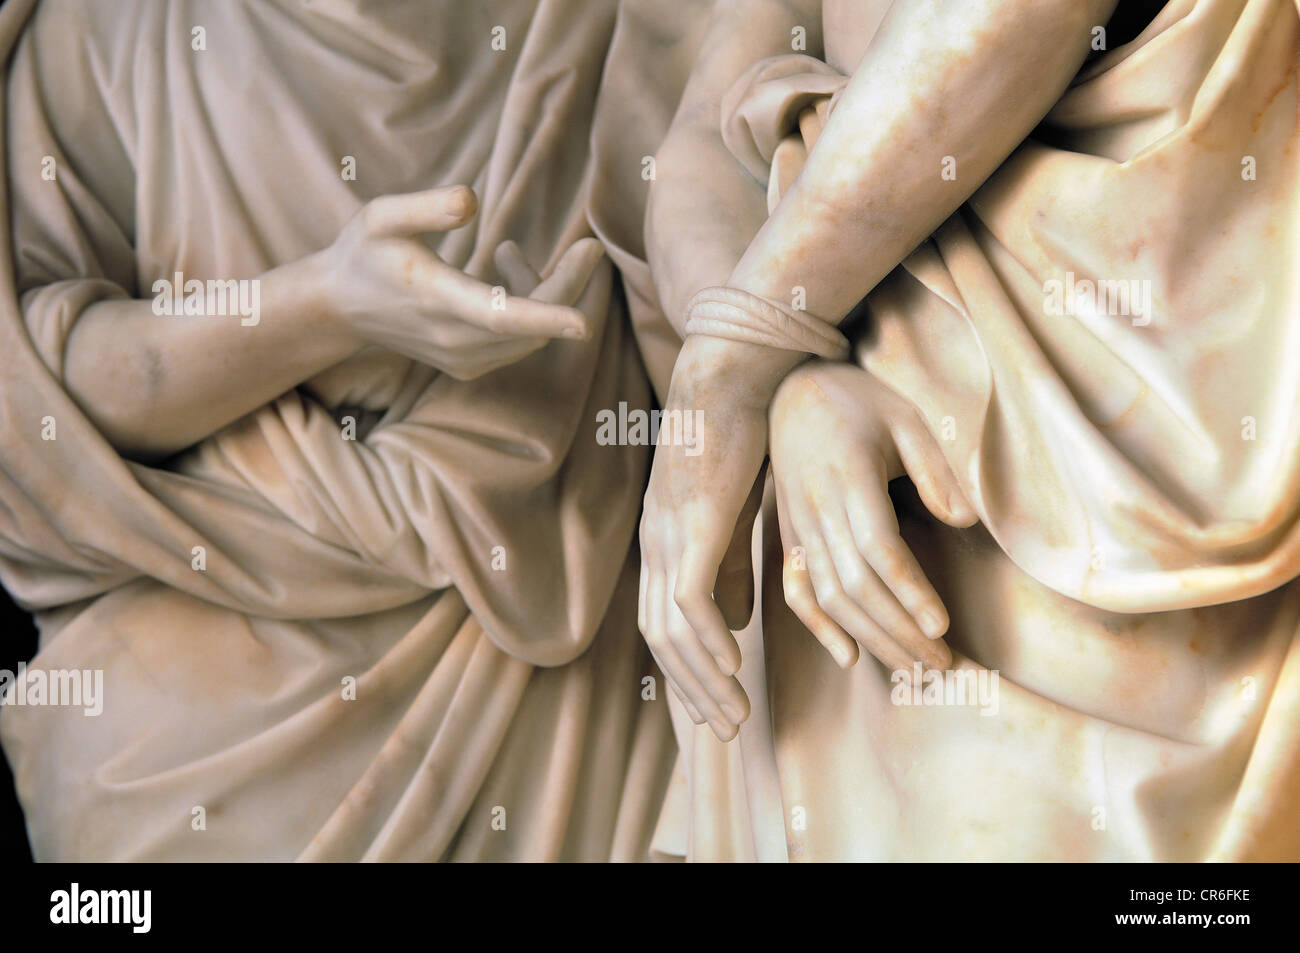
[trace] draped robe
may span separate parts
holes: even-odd
[[[477,220],[433,244],[445,261],[493,283],[492,249],[510,237],[538,267],[552,262],[587,229],[588,129],[614,16],[613,3],[535,0],[491,4],[325,0],[215,4],[153,0],[12,0],[0,10],[0,50],[7,62],[2,155],[8,187],[0,257],[0,581],[40,624],[39,669],[102,669],[104,714],[54,707],[4,707],[0,727],[37,859],[524,859],[643,859],[674,750],[664,702],[644,686],[652,665],[635,629],[636,561],[629,554],[649,456],[646,447],[598,445],[596,412],[650,400],[611,267],[602,264],[578,305],[599,320],[592,341],[553,343],[517,364],[465,383],[375,349],[326,372],[157,467],[122,460],[61,388],[66,339],[89,304],[112,298],[147,299],[157,278],[248,279],[326,246],[368,198],[466,182],[481,196]]]
[[[661,850],[698,860],[1103,860],[1296,859],[1300,854],[1300,588],[1300,287],[1300,157],[1297,146],[1300,7],[1294,0],[1172,0],[1136,40],[1090,60],[1042,125],[951,219],[868,296],[853,359],[919,410],[981,518],[975,529],[951,530],[927,515],[910,488],[894,488],[903,534],[949,609],[956,670],[999,675],[996,711],[973,704],[898,704],[890,672],[869,657],[844,673],[783,605],[780,545],[770,495],[753,540],[759,603],[740,639],[753,715],[728,745],[672,707],[682,753],[655,842]],[[797,54],[757,62],[725,98],[719,132],[757,188],[777,197],[799,172],[810,112],[827,112],[880,22],[846,4],[826,4],[824,59]],[[618,62],[691,63],[708,11],[629,3],[615,37]],[[626,275],[648,367],[670,367],[674,336],[656,306],[642,238],[614,216],[597,221]],[[1144,281],[1152,304],[1146,313],[1103,305],[1077,281]],[[659,88],[661,136],[686,79],[607,77],[606,86]],[[599,162],[613,167],[646,142],[598,141]]]

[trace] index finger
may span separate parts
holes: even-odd
[[[672,596],[679,610],[716,663],[718,669],[724,676],[732,676],[739,670],[741,662],[740,647],[710,591],[717,574],[716,568],[711,573],[705,568],[711,562],[696,551],[689,550],[682,556],[677,575],[678,584]],[[711,580],[704,588],[699,584],[705,579]]]
[[[860,497],[854,497],[846,503],[850,532],[861,554],[903,607],[913,618],[926,636],[932,639],[939,639],[948,629],[949,617],[941,599],[899,532],[896,519],[891,508],[887,517],[882,516],[876,507],[863,501]]]
[[[441,232],[461,227],[476,215],[478,205],[475,193],[467,186],[457,185],[436,188],[414,193],[382,195],[371,200],[361,211],[361,222],[366,232],[373,236],[403,236],[426,232]]]
[[[463,321],[500,334],[554,338],[585,339],[589,336],[587,318],[577,308],[508,295],[503,287],[494,288],[451,267],[441,288],[443,302]]]

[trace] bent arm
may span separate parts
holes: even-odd
[[[656,157],[656,176],[648,197],[646,228],[647,255],[663,311],[679,333],[683,333],[685,303],[700,289],[724,283],[767,216],[765,191],[735,159],[723,142],[720,122],[722,98],[742,74],[759,59],[791,52],[792,29],[798,25],[807,29],[808,50],[815,56],[821,45],[820,0],[724,0],[717,5],[677,111]]]
[[[162,457],[191,445],[358,351],[361,343],[325,317],[326,309],[314,300],[314,258],[310,257],[273,270],[259,278],[260,313],[256,324],[245,324],[239,315],[166,317],[154,313],[152,301],[111,299],[94,302],[82,312],[68,336],[63,361],[64,385],[81,409],[120,453],[140,460]]]
[[[793,285],[805,288],[810,313],[837,323],[884,277],[981,186],[1057,101],[1087,56],[1092,27],[1106,23],[1117,0],[899,0],[886,18],[838,103],[803,170],[746,251],[731,277],[731,285],[768,297],[788,301]]]

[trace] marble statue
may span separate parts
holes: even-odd
[[[697,29],[696,56],[660,150],[643,240],[649,280],[686,337],[666,388],[666,408],[702,408],[709,454],[691,457],[672,445],[657,448],[642,519],[641,628],[669,680],[681,758],[655,846],[692,859],[1087,860],[1295,859],[1300,846],[1297,724],[1300,429],[1297,425],[1297,59],[1300,19],[1294,0],[1171,0],[1134,42],[1088,57],[1113,2],[837,3],[778,4],[761,24],[723,3]],[[747,626],[723,605],[725,586],[751,586],[756,610]],[[771,477],[752,540],[747,527],[766,453]],[[737,579],[736,523],[755,563],[752,583]],[[811,24],[807,51],[780,50],[782,39]],[[688,207],[702,224],[681,240]]]
[[[14,0],[0,9],[0,38],[7,53],[5,242],[0,579],[40,622],[39,669],[102,669],[104,712],[94,719],[54,706],[6,708],[0,726],[37,859],[627,860],[645,857],[675,750],[663,697],[643,698],[652,663],[636,629],[634,532],[650,447],[597,445],[590,422],[601,407],[648,406],[648,390],[609,267],[586,223],[587,135],[616,6],[565,0],[485,5],[348,2],[199,3]],[[229,316],[156,313],[157,283],[187,282],[196,312],[209,303],[208,282],[258,282]]]
[[[1300,0],[1168,0],[1132,41],[1106,37],[1118,0],[265,0],[215,5],[189,0],[9,0],[0,10],[6,72],[0,270],[0,580],[42,631],[33,670],[102,672],[101,711],[7,703],[0,728],[37,859],[500,860],[1262,860],[1300,857],[1300,375],[1298,254]]]

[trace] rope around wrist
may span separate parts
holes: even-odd
[[[714,287],[702,290],[693,297],[687,306],[686,332],[780,349],[805,352],[824,358],[839,360],[846,358],[850,350],[848,341],[839,329],[804,312],[794,310],[777,302],[736,288]]]

